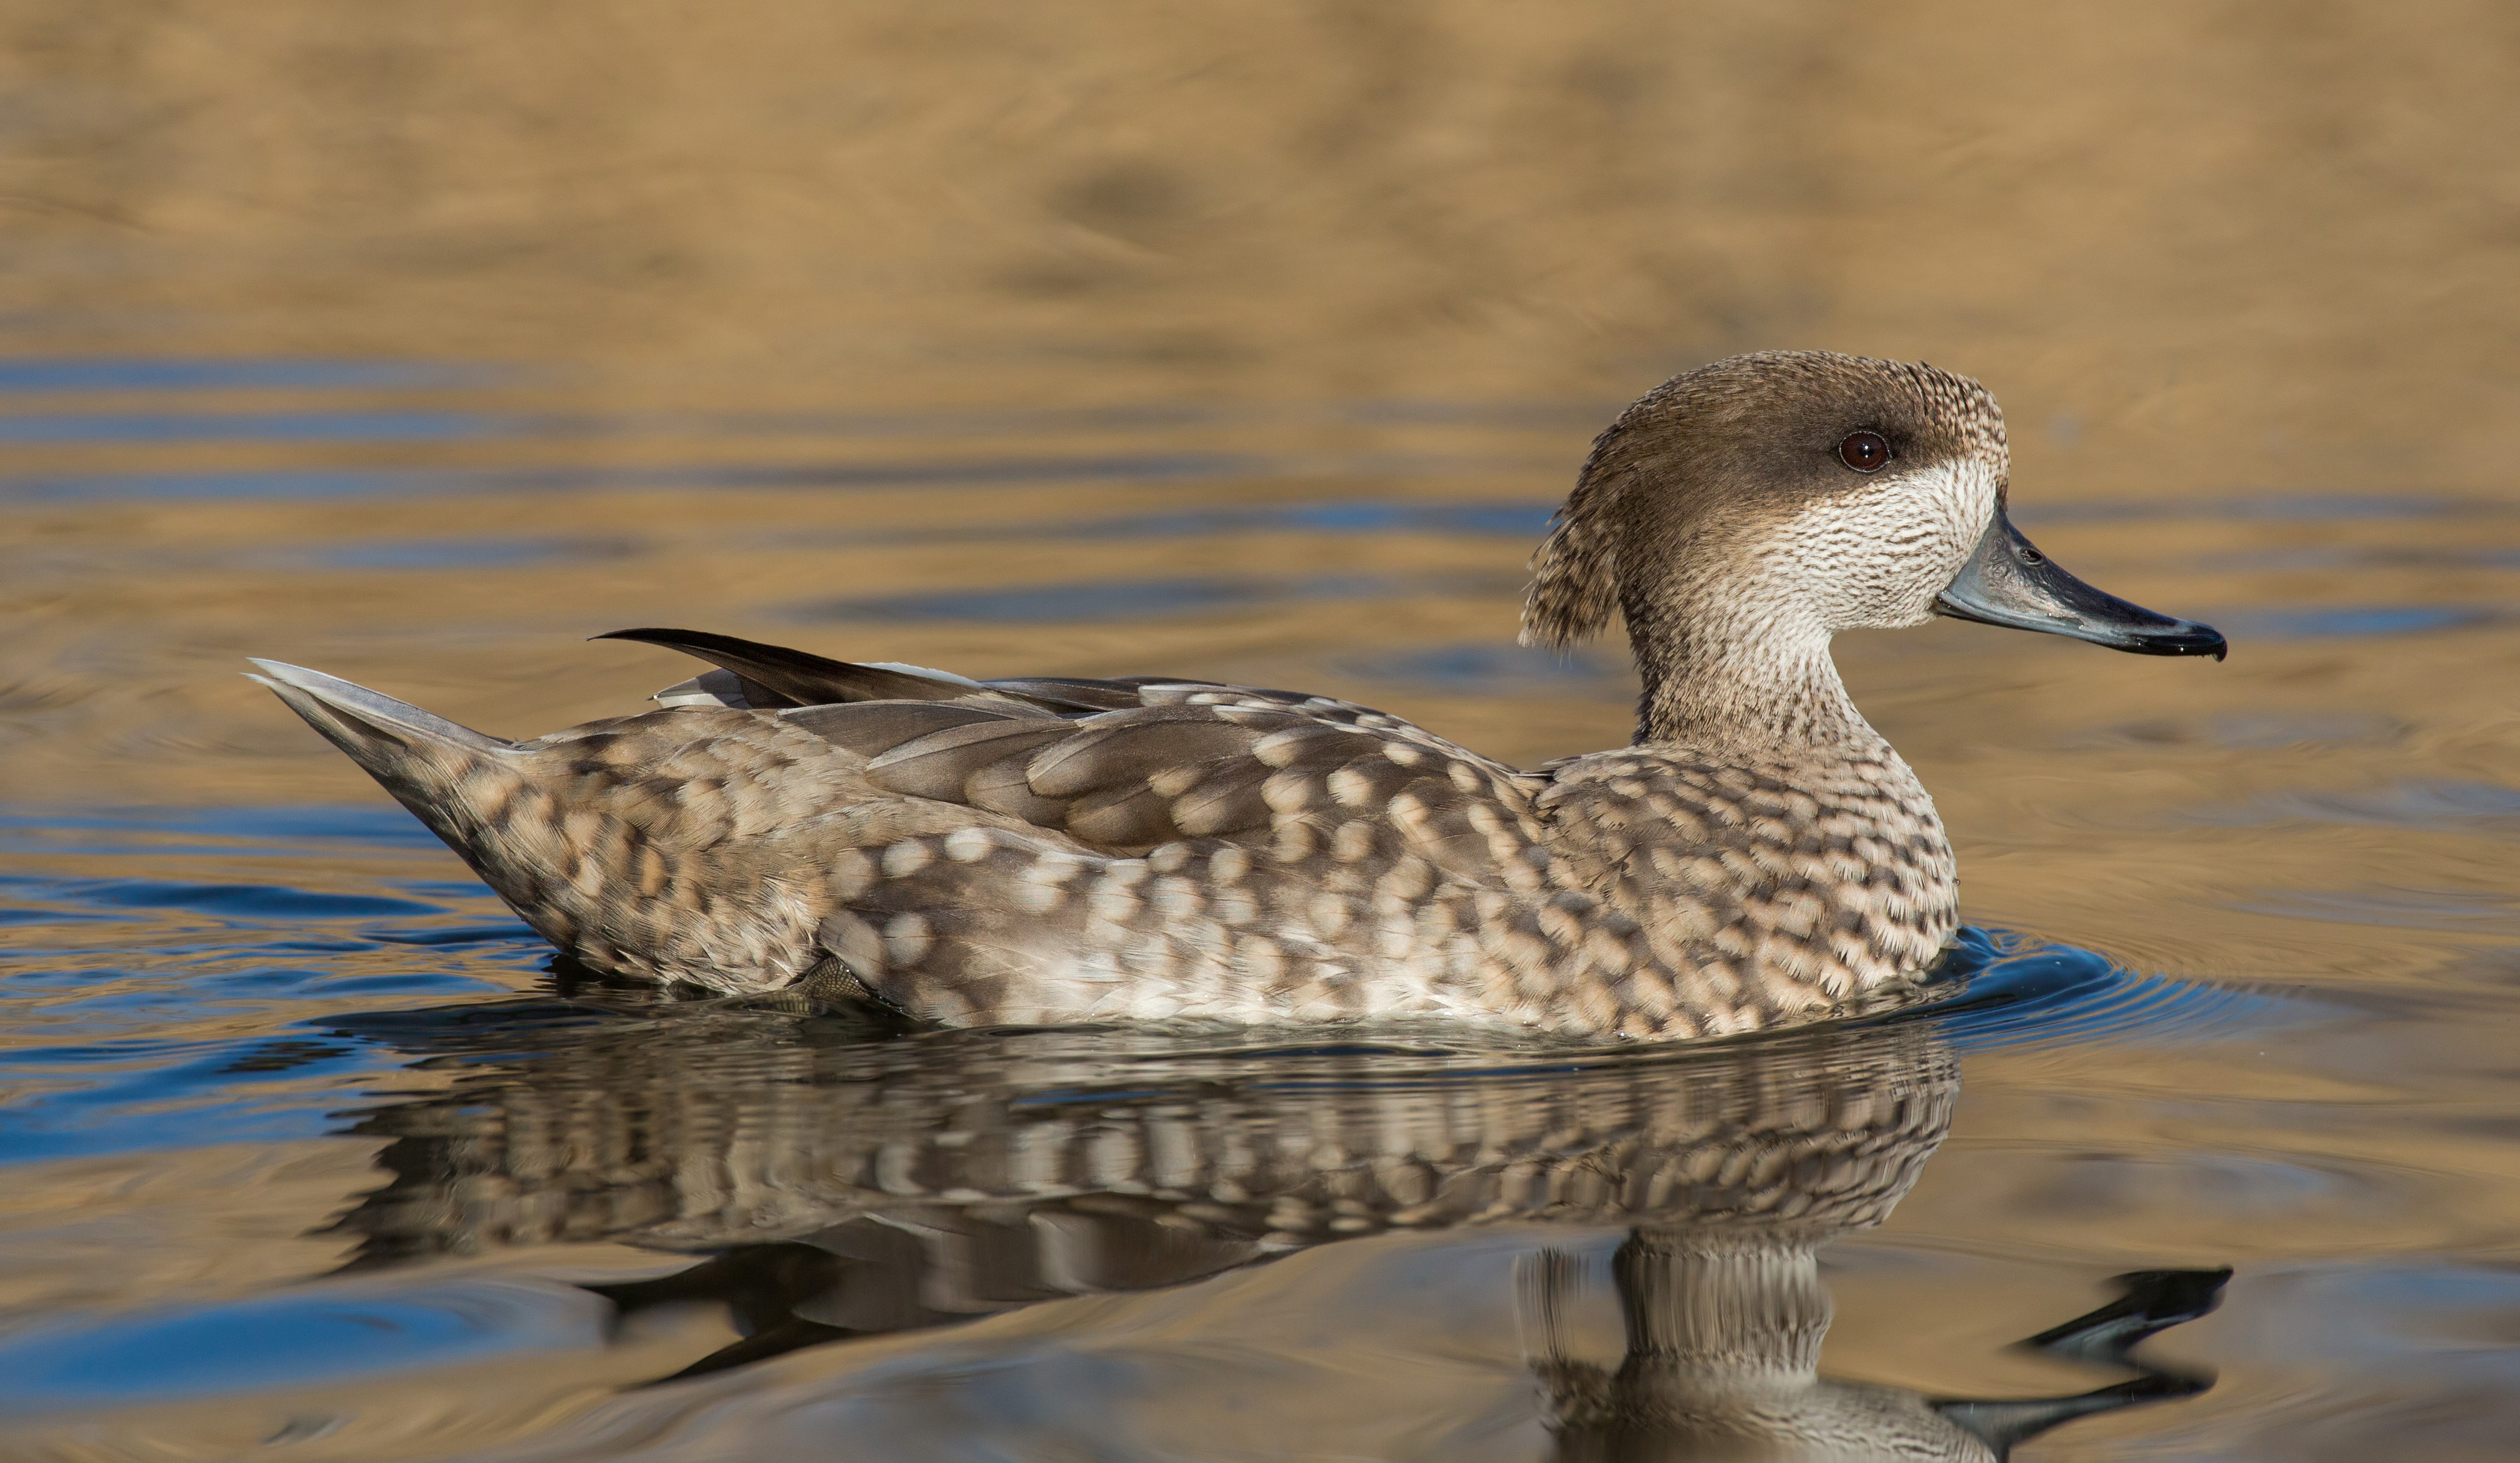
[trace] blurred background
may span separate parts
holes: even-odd
[[[2473,695],[2499,719],[2512,637],[2458,634],[2506,611],[2520,536],[2507,522],[2520,279],[2520,111],[2508,103],[2520,20],[2500,5],[1299,6],[623,4],[606,11],[15,4],[0,12],[0,341],[4,794],[39,802],[364,800],[366,785],[233,673],[246,653],[321,664],[501,733],[526,735],[625,707],[682,670],[665,652],[579,641],[623,624],[679,623],[974,672],[1195,673],[1361,695],[1526,762],[1610,743],[1627,727],[1619,645],[1572,664],[1509,645],[1524,557],[1598,427],[1665,375],[1736,350],[1798,345],[1929,360],[1984,379],[2009,412],[2022,516],[2086,575],[2138,602],[2226,618],[2243,654],[2223,669],[2142,663],[1959,625],[1846,646],[1860,692],[1911,757],[1993,755],[2085,715],[2303,709],[2372,716]],[[1966,839],[1998,836],[1990,780],[1927,769]],[[2386,657],[2336,645],[2398,636]]]
[[[671,655],[581,639],[625,624],[681,624],[979,673],[1160,671],[1362,696],[1522,762],[1611,744],[1627,729],[1622,646],[1573,663],[1510,646],[1524,558],[1598,426],[1665,375],[1736,350],[1798,345],[1929,360],[1984,379],[2009,413],[2021,517],[2084,575],[2142,604],[2222,620],[2244,649],[2227,667],[2153,664],[1956,624],[1845,645],[1858,692],[1942,795],[1967,848],[2054,816],[2022,783],[2059,770],[2054,743],[2125,717],[2175,743],[2211,718],[2280,711],[2365,732],[2422,704],[2441,737],[2510,725],[2508,611],[2520,548],[2507,450],[2520,395],[2520,110],[2509,104],[2520,20],[2500,5],[1299,6],[622,4],[596,15],[517,8],[15,4],[1,11],[0,595],[0,795],[45,803],[372,800],[364,781],[233,673],[248,653],[324,666],[502,734],[528,735],[625,708],[683,671]],[[2277,728],[2160,792],[2248,791]],[[2005,910],[2060,881],[1978,859],[1970,889]],[[2111,804],[2183,769],[2147,744]],[[1954,773],[2028,748],[2015,777]]]
[[[2500,1265],[2520,1243],[2508,987],[2520,977],[2520,9],[2485,1],[1025,5],[0,0],[0,800],[22,913],[1,1049],[30,1096],[23,1231],[1,1302],[36,1313],[304,1272],[325,1200],[281,1212],[260,1179],[166,1176],[180,1147],[285,1138],[336,1195],[368,1149],[320,1136],[384,1058],[309,1060],[241,1101],[229,1068],[162,1074],[317,1013],[525,987],[540,955],[501,927],[425,978],[357,920],[505,918],[347,762],[238,675],[242,656],[311,663],[501,735],[630,710],[688,667],[666,653],[583,637],[660,623],[979,674],[1167,672],[1327,691],[1528,764],[1627,735],[1632,686],[1617,641],[1561,660],[1512,646],[1524,562],[1593,434],[1675,371],[1786,345],[1927,360],[1981,379],[2010,423],[2015,517],[2078,573],[2230,635],[2228,663],[2153,662],[1974,625],[1849,637],[1840,647],[1861,704],[1935,790],[1960,846],[1965,910],[2140,969],[2318,994],[2364,1015],[2328,1043],[1987,1058],[1972,1070],[1958,1137],[1897,1222],[1944,1251],[2107,1266],[2335,1263],[2373,1248]],[[2402,1353],[2268,1362],[2246,1409]],[[111,1243],[28,1216],[152,1184]],[[1854,1306],[1840,1353],[1897,1381],[1908,1353]],[[284,993],[182,974],[321,967]],[[338,918],[338,970],[304,952],[305,921]],[[2422,1311],[2409,1335],[2486,1334]]]
[[[2520,21],[2499,5],[1301,6],[621,4],[595,14],[511,7],[17,3],[0,12],[0,343],[5,343],[11,794],[52,797],[95,786],[220,800],[355,788],[230,673],[244,651],[321,662],[523,734],[609,704],[669,668],[657,652],[573,643],[621,622],[685,621],[982,669],[1301,673],[1400,700],[1557,687],[1550,664],[1502,651],[1526,544],[1607,416],[1667,374],[1735,350],[1791,345],[1926,359],[1984,379],[2008,408],[2024,511],[2271,513],[2308,499],[2501,498],[2516,393],[2507,345],[2520,309],[2520,113],[2507,100]],[[2062,542],[2127,595],[2197,614],[2240,596],[2317,603],[2316,566],[2241,588],[2196,574],[2232,530],[2183,524],[2175,533],[2074,529]],[[1623,717],[1521,707],[1477,733],[1523,757],[1597,745]],[[2148,699],[2248,674],[2141,667]]]

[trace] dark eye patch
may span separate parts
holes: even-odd
[[[1869,474],[1877,471],[1891,460],[1892,454],[1888,441],[1879,434],[1868,430],[1852,433],[1838,445],[1837,455],[1846,466],[1856,472]]]

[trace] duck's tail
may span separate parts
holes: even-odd
[[[357,763],[447,845],[538,934],[594,969],[656,980],[686,980],[727,990],[782,987],[816,959],[814,928],[828,911],[820,883],[784,877],[805,860],[760,853],[764,830],[743,825],[760,797],[651,798],[638,768],[672,765],[721,791],[771,761],[823,745],[809,734],[748,710],[649,712],[645,733],[610,722],[522,744],[493,738],[353,683],[298,666],[256,660],[256,679]],[[824,810],[809,795],[832,790],[819,784],[798,794],[808,812]],[[784,744],[766,750],[730,731]]]
[[[487,755],[517,752],[516,745],[473,731],[421,709],[323,672],[273,661],[251,659],[261,673],[247,677],[272,689],[295,712],[390,789],[402,766],[417,753]]]
[[[259,659],[251,661],[261,673],[248,677],[270,688],[308,724],[342,751],[475,868],[481,868],[479,814],[508,801],[526,775],[526,754],[516,744],[491,737],[354,683],[299,666]]]

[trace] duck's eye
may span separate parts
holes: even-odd
[[[1877,471],[1889,461],[1892,455],[1889,444],[1881,434],[1868,431],[1861,431],[1847,436],[1838,446],[1837,455],[1846,466],[1855,471],[1868,474]]]

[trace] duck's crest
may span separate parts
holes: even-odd
[[[1564,650],[1599,632],[1616,601],[1618,582],[1616,552],[1606,502],[1627,480],[1594,472],[1621,429],[1616,424],[1598,437],[1577,487],[1552,518],[1549,532],[1530,563],[1535,578],[1525,598],[1518,640],[1523,645]]]

